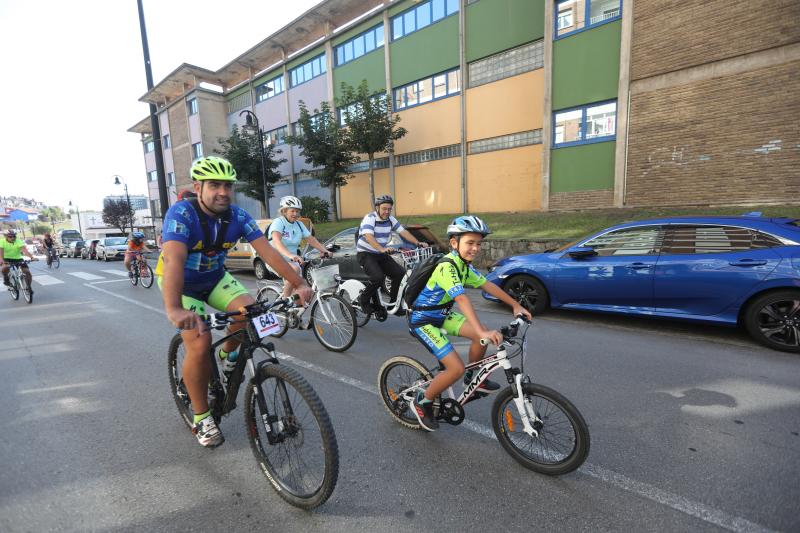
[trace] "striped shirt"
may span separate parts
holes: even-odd
[[[378,217],[377,213],[373,211],[365,216],[362,221],[359,230],[359,237],[357,245],[357,252],[380,253],[369,244],[363,236],[371,233],[378,243],[384,248],[388,245],[392,232],[401,232],[405,229],[396,218],[390,215],[387,220],[382,220]]]

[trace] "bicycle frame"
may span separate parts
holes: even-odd
[[[318,287],[312,278],[311,288],[314,294],[304,307],[295,307],[291,308],[286,311],[287,316],[293,313],[297,321],[297,327],[300,329],[310,329],[310,318],[303,323],[303,317],[308,309],[311,309],[318,300],[320,303],[319,307],[325,319],[330,322],[331,318],[328,314],[326,307],[321,301],[321,297],[327,295],[336,294],[339,290],[341,283],[341,278],[337,278],[337,287],[323,290]],[[273,282],[256,282],[260,289],[274,284],[277,289],[277,285]]]

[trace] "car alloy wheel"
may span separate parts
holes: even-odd
[[[548,296],[545,287],[536,279],[527,275],[520,274],[513,276],[505,283],[503,288],[510,296],[521,304],[526,309],[534,315],[542,313],[548,307]]]
[[[800,353],[800,292],[794,291],[778,291],[761,296],[751,304],[745,316],[745,325],[752,336],[763,344],[777,350]]]
[[[268,271],[265,264],[259,259],[256,259],[254,265],[255,275],[257,279],[262,280],[266,279],[268,276]]]

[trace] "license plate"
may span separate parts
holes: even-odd
[[[252,322],[260,338],[263,338],[279,331],[281,327],[277,316],[273,313],[267,313],[252,319]]]

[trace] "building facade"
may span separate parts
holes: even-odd
[[[267,140],[285,160],[270,208],[273,214],[283,194],[327,196],[296,149],[283,141],[298,119],[301,100],[311,111],[327,100],[336,107],[343,82],[355,87],[365,79],[371,91],[386,93],[408,134],[395,143],[393,154],[377,154],[374,193],[394,195],[398,215],[469,212],[536,211],[635,206],[725,205],[798,202],[800,193],[800,1],[774,0],[766,10],[747,2],[625,0],[326,0],[215,72],[183,64],[140,99],[158,105],[162,139],[153,141],[147,118],[129,130],[141,134],[153,205],[158,198],[152,143],[161,141],[172,202],[176,191],[189,184],[188,170],[193,158],[218,149],[217,139],[244,123],[243,110],[255,112]],[[353,178],[338,191],[341,217],[359,217],[370,208],[366,164],[355,165]],[[240,199],[246,208],[258,213],[258,203]]]

